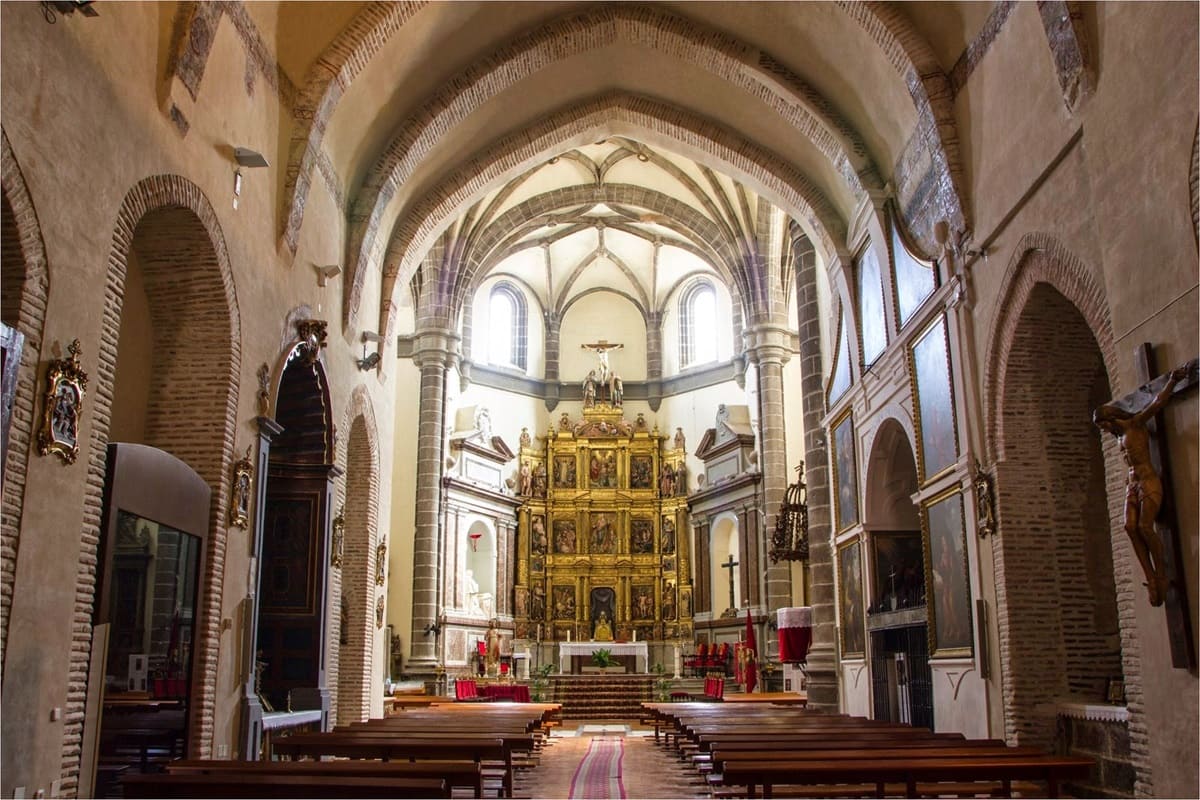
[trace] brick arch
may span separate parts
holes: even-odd
[[[930,46],[901,9],[890,3],[839,0],[838,5],[876,43],[907,86],[918,117],[916,130],[925,132],[923,143],[931,160],[937,180],[936,199],[926,205],[943,217],[949,217],[952,227],[970,229],[972,222],[966,199],[964,170],[959,146],[953,94],[949,78],[938,62]],[[931,239],[933,218],[925,225],[916,224],[919,220],[910,217],[906,219],[910,230],[919,237],[925,252],[937,252]]]
[[[3,668],[21,528],[21,519],[31,441],[33,435],[38,363],[42,340],[49,286],[48,266],[40,223],[29,190],[6,133],[0,128],[0,184],[3,188],[3,262],[5,266],[3,290],[5,297],[17,297],[15,326],[25,337],[18,370],[4,473],[5,487],[0,525],[0,672]],[[14,275],[20,280],[9,283]]]
[[[837,243],[845,239],[845,225],[830,202],[807,177],[775,155],[748,142],[734,132],[682,110],[651,99],[622,93],[611,93],[578,103],[548,116],[519,133],[501,139],[423,197],[404,218],[397,220],[387,251],[384,275],[408,276],[418,264],[424,252],[456,213],[497,183],[507,179],[549,151],[575,140],[586,140],[599,134],[647,135],[673,141],[686,148],[703,151],[731,175],[744,176],[793,217],[803,220],[817,238],[815,243],[827,254],[837,253]],[[347,327],[354,327],[366,271],[358,267],[353,272],[344,310]],[[380,324],[383,329],[391,312],[393,289],[382,294]]]
[[[339,446],[346,471],[344,487],[345,529],[345,554],[340,576],[335,578],[337,592],[330,591],[330,608],[334,618],[339,618],[342,593],[349,601],[349,629],[344,632],[345,646],[339,644],[342,636],[331,634],[329,641],[336,650],[328,661],[331,666],[337,665],[337,673],[330,675],[330,683],[337,687],[335,714],[339,725],[369,719],[373,668],[375,633],[375,597],[380,590],[375,583],[379,501],[379,436],[370,395],[361,383],[352,392],[343,427],[347,434]]]
[[[1054,237],[1034,232],[1022,237],[999,292],[985,370],[987,450],[993,461],[998,531],[993,560],[997,597],[997,629],[1006,737],[1010,742],[1048,746],[1054,737],[1053,701],[1066,694],[1094,694],[1106,673],[1124,672],[1132,756],[1141,793],[1151,791],[1139,639],[1135,605],[1137,569],[1123,526],[1124,470],[1115,439],[1102,435],[1090,424],[1090,410],[1112,394],[1116,362],[1106,299],[1088,267]],[[1115,653],[1106,635],[1120,638],[1120,651]]]
[[[986,442],[989,459],[993,461],[1004,460],[1005,436],[998,415],[999,400],[1017,321],[1036,284],[1046,283],[1052,286],[1078,309],[1095,337],[1109,377],[1118,374],[1115,347],[1106,295],[1089,268],[1057,238],[1050,234],[1035,232],[1024,235],[1014,251],[995,302],[984,377]]]
[[[146,432],[148,443],[166,449],[189,464],[213,487],[208,547],[201,580],[205,594],[195,635],[190,723],[191,753],[209,758],[214,730],[221,602],[227,533],[228,477],[236,454],[236,421],[241,364],[240,316],[225,240],[213,208],[199,187],[179,175],[159,175],[144,179],[128,192],[117,215],[104,292],[103,326],[94,379],[92,429],[87,452],[88,471],[69,676],[63,763],[64,786],[76,786],[79,768],[79,748],[87,683],[100,516],[125,281],[129,256],[137,240],[155,326],[192,327],[194,335],[180,337],[169,348],[157,347],[152,394],[166,395],[147,409]]]
[[[770,56],[722,31],[656,7],[632,4],[608,4],[560,18],[524,35],[446,82],[446,89],[427,101],[410,122],[395,135],[367,177],[353,207],[348,264],[353,272],[372,262],[385,209],[398,188],[408,180],[446,132],[491,99],[525,79],[531,73],[578,54],[621,43],[643,43],[658,53],[685,61],[751,94],[788,122],[819,151],[859,200],[866,192],[859,175],[876,173],[861,137],[819,92]]]

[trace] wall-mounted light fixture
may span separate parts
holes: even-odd
[[[241,168],[264,168],[270,165],[261,153],[244,147],[234,147],[234,157],[238,166],[234,174],[234,186],[233,209],[238,209],[243,179]]]
[[[99,17],[98,13],[92,6],[93,0],[42,0],[41,5],[44,18],[49,24],[55,24],[57,20],[57,14],[70,15],[79,10],[84,17]]]
[[[361,340],[363,344],[363,357],[355,361],[359,369],[365,371],[376,368],[381,360],[381,355],[378,351],[368,354],[367,351],[367,342],[379,343],[383,341],[383,335],[374,332],[364,331],[361,335]]]
[[[341,271],[340,265],[314,265],[314,268],[317,273],[318,286],[322,288],[326,287],[328,280],[339,275]]]

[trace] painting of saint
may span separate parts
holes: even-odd
[[[670,517],[663,517],[662,522],[662,539],[661,546],[663,554],[675,553],[675,527],[674,520]]]
[[[572,554],[576,552],[576,531],[574,519],[555,519],[553,523],[554,545],[555,552],[561,554]]]
[[[654,620],[654,587],[650,585],[635,585],[631,587],[632,606],[631,613],[633,620]]]
[[[649,519],[634,519],[631,523],[631,532],[630,551],[635,554],[648,554],[654,552],[654,540],[653,521]]]
[[[573,586],[553,586],[553,615],[555,619],[564,619],[571,620],[575,618],[575,591]]]
[[[652,489],[654,480],[653,461],[652,456],[630,456],[630,489]]]
[[[874,590],[875,603],[872,612],[882,612],[921,606],[925,606],[925,583],[923,549],[919,532],[903,533],[884,532],[871,534],[874,551]]]
[[[604,451],[594,451],[591,455],[589,466],[589,486],[596,488],[617,488],[617,474],[615,453],[609,449]]]
[[[933,656],[970,655],[972,651],[971,599],[967,575],[962,495],[956,491],[935,500],[925,507],[925,515],[928,532],[928,573],[927,586],[931,587],[928,610],[932,640],[930,650]]]
[[[605,554],[615,554],[617,546],[617,541],[615,523],[615,515],[608,512],[601,512],[592,514],[590,549],[592,553]]]
[[[852,415],[847,414],[833,426],[833,437],[835,454],[836,506],[836,528],[840,531],[858,522],[858,497],[857,476]]]
[[[865,653],[865,623],[861,555],[861,543],[856,540],[838,547],[839,604],[842,652],[842,658],[862,657]]]
[[[958,459],[958,449],[945,320],[940,316],[929,329],[918,338],[912,349],[911,358],[915,401],[919,431],[918,467],[923,481],[952,466]]]
[[[576,464],[575,457],[571,455],[560,455],[555,457],[554,468],[554,484],[555,488],[561,488],[572,489],[576,487]]]

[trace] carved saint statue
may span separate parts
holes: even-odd
[[[595,624],[593,636],[593,640],[598,641],[611,641],[613,637],[612,628],[606,611],[601,611],[599,618]]]
[[[1151,464],[1150,439],[1146,424],[1167,402],[1176,384],[1187,376],[1187,368],[1178,368],[1170,373],[1167,381],[1152,401],[1135,414],[1111,403],[1096,408],[1092,421],[1103,430],[1117,437],[1123,457],[1128,467],[1124,526],[1147,578],[1151,606],[1161,605],[1167,593],[1168,583],[1164,562],[1163,541],[1153,527],[1163,499],[1162,479]]]

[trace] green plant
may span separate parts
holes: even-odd
[[[553,664],[548,663],[543,665],[533,672],[534,677],[531,682],[530,700],[534,702],[541,702],[546,699],[546,691],[548,687],[548,677],[553,670]]]
[[[591,657],[594,665],[603,668],[611,666],[615,663],[611,650],[602,648],[594,651]]]
[[[668,702],[670,699],[670,694],[675,684],[674,678],[667,677],[665,667],[660,663],[656,663],[651,670],[657,676],[653,684],[656,700],[659,702]]]

